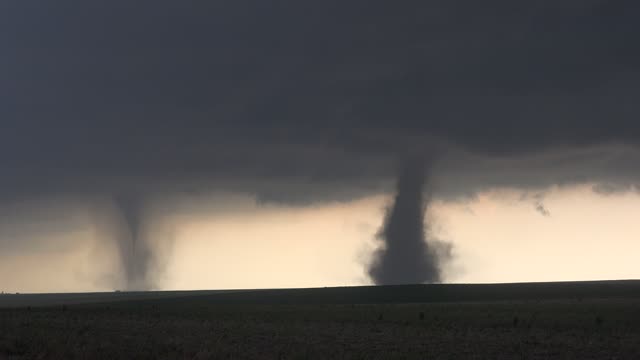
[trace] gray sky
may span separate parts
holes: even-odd
[[[636,1],[534,1],[516,4],[510,1],[409,1],[398,4],[381,1],[264,2],[260,1],[184,3],[176,1],[120,2],[37,1],[9,1],[0,5],[0,219],[0,245],[4,258],[53,248],[68,255],[79,251],[67,235],[64,248],[52,239],[71,233],[85,245],[97,241],[103,245],[123,228],[144,238],[162,238],[164,253],[186,246],[178,234],[188,218],[213,218],[244,208],[239,199],[250,199],[259,207],[277,206],[301,210],[339,203],[352,204],[390,194],[398,164],[409,153],[423,153],[433,159],[433,195],[445,203],[472,202],[494,191],[516,191],[522,198],[554,188],[580,190],[594,203],[613,194],[633,196],[639,178],[640,50],[638,43],[640,6]],[[554,211],[543,198],[535,197],[531,206],[535,214],[553,220]],[[373,212],[371,221],[376,231],[383,215]],[[170,235],[157,236],[159,222]],[[121,204],[136,204],[133,212]]]

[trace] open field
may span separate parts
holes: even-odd
[[[443,358],[511,359],[518,358],[545,359],[549,358],[578,359],[640,359],[640,282],[611,282],[481,285],[447,285],[270,290],[226,292],[177,292],[21,295],[0,295],[0,358],[234,358]]]

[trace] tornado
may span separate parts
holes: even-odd
[[[396,186],[396,193],[393,204],[387,211],[384,222],[377,235],[381,245],[374,254],[368,270],[369,276],[376,285],[416,284],[427,283],[438,283],[442,281],[441,267],[446,259],[447,251],[440,251],[449,249],[446,244],[429,236],[429,226],[425,222],[425,213],[432,198],[432,193],[429,182],[430,170],[423,159],[413,159],[406,161],[399,174]]]
[[[152,290],[154,287],[151,267],[152,263],[152,250],[144,231],[144,212],[143,201],[139,196],[131,194],[117,194],[113,196],[113,201],[118,217],[116,222],[118,228],[114,231],[114,235],[118,250],[121,265],[123,280],[123,286],[125,291],[137,291]]]

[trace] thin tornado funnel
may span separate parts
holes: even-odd
[[[122,219],[120,229],[115,233],[123,273],[125,290],[149,290],[153,288],[151,277],[151,266],[152,252],[143,234],[143,222],[142,205],[141,200],[134,196],[126,195],[118,195],[113,197],[114,203]]]

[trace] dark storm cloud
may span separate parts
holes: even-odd
[[[93,176],[172,176],[185,178],[221,176],[241,177],[324,176],[332,180],[359,173],[357,165],[343,163],[335,148],[357,157],[378,159],[403,149],[408,142],[424,142],[426,137],[441,139],[479,154],[500,155],[540,150],[550,146],[586,146],[615,141],[635,144],[640,136],[638,95],[640,52],[634,39],[640,34],[636,19],[640,5],[631,1],[538,1],[515,5],[507,1],[474,2],[470,1],[407,2],[392,5],[385,1],[318,2],[310,5],[292,1],[266,3],[257,1],[186,4],[164,1],[130,3],[122,1],[94,3],[33,1],[4,3],[2,11],[2,119],[2,164],[16,177],[32,180],[31,188]],[[308,155],[309,149],[320,149],[320,154]],[[23,180],[8,184],[27,187]]]
[[[498,187],[541,189],[553,185],[593,182],[597,189],[632,189],[639,179],[640,49],[638,44],[640,5],[637,1],[547,0],[516,3],[508,0],[474,1],[316,1],[215,1],[211,2],[147,1],[33,1],[4,1],[0,6],[0,197],[3,204],[70,195],[85,197],[90,204],[94,195],[128,194],[132,197],[171,198],[177,194],[196,198],[215,190],[255,193],[260,201],[280,201],[304,204],[321,200],[346,199],[389,190],[399,155],[427,143],[440,159],[432,170],[433,192],[444,197],[469,196],[480,190]]]

